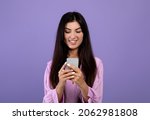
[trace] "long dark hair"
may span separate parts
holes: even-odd
[[[77,21],[79,24],[82,30],[83,34],[83,40],[80,46],[79,45],[78,53],[79,61],[79,65],[81,65],[81,69],[84,75],[86,83],[91,87],[93,85],[97,70],[95,59],[93,54],[92,47],[91,45],[89,32],[87,24],[84,18],[80,13],[76,12],[69,12],[65,14],[64,14],[61,19],[59,24],[56,37],[56,41],[54,51],[51,68],[49,79],[52,86],[54,88],[56,87],[59,81],[58,74],[59,71],[62,66],[65,62],[68,54],[69,53],[69,49],[64,40],[64,32],[66,24],[69,22]]]

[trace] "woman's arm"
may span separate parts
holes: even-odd
[[[103,90],[103,66],[102,62],[99,58],[95,58],[97,67],[97,73],[95,79],[95,80],[92,87],[89,87],[86,83],[84,79],[84,77],[82,71],[78,68],[72,65],[68,64],[67,64],[70,68],[74,70],[75,72],[74,76],[76,76],[71,80],[79,86],[81,92],[81,96],[80,97],[82,100],[82,102],[91,102],[89,103],[94,102],[94,103],[97,102],[102,102]]]
[[[46,71],[45,69],[44,82],[44,91],[45,95],[43,99],[43,102],[48,102],[52,103],[55,102],[53,103],[57,102],[56,103],[60,102],[64,102],[64,97],[63,92],[64,94],[64,89],[66,82],[66,80],[71,79],[74,77],[73,74],[76,73],[71,70],[64,70],[66,63],[64,64],[58,73],[59,81],[56,87],[56,88],[53,89],[53,88],[50,83],[49,80],[50,68],[51,64],[50,62],[47,66]]]
[[[48,103],[58,103],[58,98],[57,94],[56,89],[53,89],[49,81],[49,77],[51,64],[51,60],[47,65],[44,76],[44,93],[43,102]]]
[[[95,58],[96,60],[97,68],[97,72],[95,80],[93,86],[91,87],[88,86],[88,90],[87,97],[88,95],[88,100],[85,100],[84,95],[81,90],[81,95],[80,97],[82,101],[82,102],[95,103],[102,102],[103,92],[103,66],[102,62],[99,58]]]

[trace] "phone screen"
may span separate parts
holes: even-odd
[[[79,63],[79,58],[67,58],[67,63],[71,64],[77,67],[78,67]]]

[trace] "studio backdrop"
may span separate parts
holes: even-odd
[[[63,14],[69,11],[76,11],[81,13],[86,19],[90,32],[92,45],[95,56],[96,56],[102,59],[104,67],[104,86],[103,101],[104,103],[111,102],[150,102],[150,29],[150,0],[0,0],[0,102],[42,102],[44,94],[44,88],[43,84],[44,72],[48,61],[52,59],[53,52],[57,27],[60,19]]]

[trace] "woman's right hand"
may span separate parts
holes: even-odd
[[[72,71],[74,70],[70,69],[65,69],[66,65],[66,63],[63,64],[65,65],[63,65],[58,73],[59,82],[56,87],[56,89],[58,97],[58,101],[61,102],[62,100],[63,93],[66,81],[66,80],[70,80],[74,78],[74,75],[72,75],[76,73]]]
[[[64,65],[63,65],[58,73],[59,81],[59,83],[64,85],[66,81],[66,80],[70,80],[74,78],[74,76],[75,72],[71,69],[65,69],[65,68],[67,64],[65,61]]]

